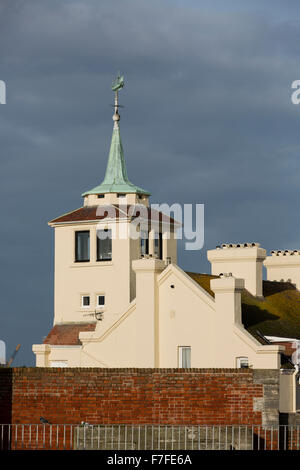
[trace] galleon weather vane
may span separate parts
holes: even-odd
[[[119,106],[118,97],[118,91],[124,87],[124,76],[121,76],[119,71],[117,78],[112,82],[111,88],[115,93],[115,105],[114,103],[115,112],[113,117],[114,123],[115,121],[115,126],[119,125],[117,124],[120,119],[120,116],[118,110]]]

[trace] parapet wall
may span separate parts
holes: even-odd
[[[297,289],[300,290],[300,250],[279,250],[275,251],[271,251],[271,256],[269,256],[265,259],[264,264],[267,270],[267,279],[271,281],[288,282],[295,284]]]
[[[56,424],[77,424],[83,421],[92,424],[164,424],[183,425],[187,424],[208,425],[277,425],[279,418],[279,370],[227,369],[124,369],[78,368],[1,368],[0,373],[0,423],[39,423],[41,416]]]

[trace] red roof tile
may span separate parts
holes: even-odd
[[[84,206],[50,221],[49,223],[79,222],[99,220],[103,220],[107,217],[116,219],[128,217],[128,212],[134,208],[132,219],[134,219],[144,215],[138,210],[138,206],[131,206],[112,205],[108,206]],[[175,220],[172,218],[150,207],[141,206],[147,210],[147,215],[148,221],[154,221],[174,224]]]
[[[296,348],[293,341],[271,341],[272,344],[276,345],[280,345],[285,347],[285,354],[290,357],[293,355],[296,350]]]
[[[96,323],[78,323],[74,324],[55,325],[49,333],[43,342],[44,344],[57,345],[80,345],[81,343],[79,339],[79,333],[85,331],[94,331],[95,329]]]

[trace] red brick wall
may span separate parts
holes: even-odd
[[[192,369],[188,370],[170,369],[128,369],[72,368],[65,369],[49,368],[15,368],[11,369],[0,369],[0,422],[23,423],[38,423],[41,415],[53,423],[63,423],[76,424],[84,421],[94,424],[118,423],[139,424],[222,424],[226,425],[239,424],[261,424],[262,420],[261,411],[253,411],[253,397],[263,397],[263,385],[254,383],[252,369]]]

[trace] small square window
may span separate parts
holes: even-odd
[[[100,306],[104,306],[105,304],[105,296],[103,295],[98,295],[97,298],[97,305]]]
[[[82,307],[89,307],[90,305],[90,296],[82,296]]]

